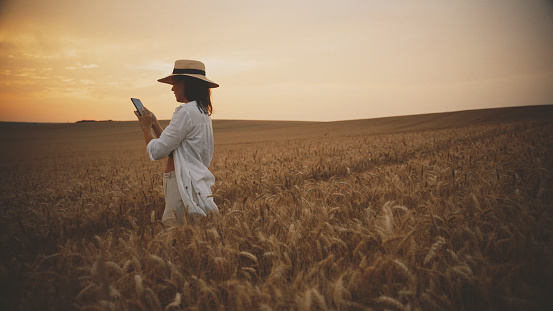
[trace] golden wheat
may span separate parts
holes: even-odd
[[[253,144],[218,144],[211,168],[217,178],[213,196],[221,211],[220,217],[172,228],[159,221],[164,208],[161,178],[162,163],[150,163],[140,145],[127,144],[114,151],[112,143],[88,145],[80,142],[83,157],[73,157],[73,150],[60,151],[44,148],[19,162],[10,157],[2,164],[1,221],[2,255],[0,263],[0,309],[225,310],[330,310],[391,309],[395,310],[520,309],[545,309],[553,304],[549,294],[553,286],[553,211],[553,127],[552,122],[530,121],[518,123],[486,124],[454,129],[391,134],[267,141]]]

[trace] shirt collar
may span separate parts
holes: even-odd
[[[185,103],[183,103],[179,106],[181,107],[185,107],[183,106],[191,104],[193,105],[197,105],[196,100],[195,100]]]

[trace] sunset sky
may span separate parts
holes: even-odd
[[[218,1],[210,0],[121,1],[117,0],[19,0],[0,1],[0,121],[51,122],[73,122],[84,119],[107,120],[135,120],[130,97],[137,97],[161,119],[170,119],[177,104],[169,86],[155,81],[170,73],[176,59],[198,59],[206,64],[208,77],[222,86],[213,91],[214,119],[302,120],[331,121],[509,106],[553,104],[553,3],[546,0],[334,0],[257,0]]]

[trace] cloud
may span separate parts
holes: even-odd
[[[140,63],[128,66],[132,69],[136,70],[140,70],[153,71],[160,73],[168,73],[172,71],[173,67],[173,62],[169,61],[152,60],[145,63]]]
[[[70,66],[69,66],[65,68],[69,70],[86,69],[90,69],[99,67],[98,65],[94,64],[90,64],[88,65]]]

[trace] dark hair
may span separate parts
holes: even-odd
[[[174,82],[184,81],[184,95],[187,100],[192,101],[196,101],[199,109],[201,112],[210,116],[213,112],[211,100],[211,90],[209,86],[208,82],[193,77],[187,76],[173,76]]]

